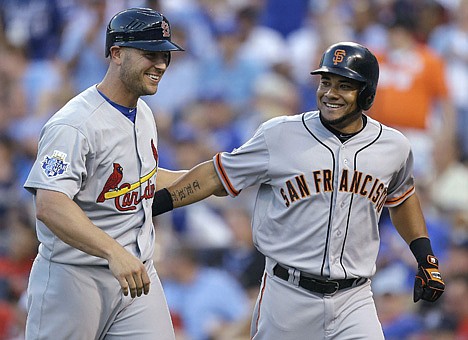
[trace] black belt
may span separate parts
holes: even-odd
[[[344,289],[354,286],[358,286],[364,284],[368,280],[365,278],[341,279],[337,280],[322,280],[309,277],[301,273],[299,277],[299,286],[309,291],[317,293],[330,295],[334,294],[338,291]],[[278,264],[273,269],[274,275],[286,281],[290,280],[289,279],[289,273],[288,269]]]

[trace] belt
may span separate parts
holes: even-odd
[[[303,288],[309,291],[322,294],[329,295],[334,295],[337,291],[355,286],[363,285],[368,280],[365,278],[341,279],[337,280],[323,280],[312,278],[301,272],[299,279],[298,285]],[[277,263],[273,270],[274,275],[286,281],[289,281],[289,273],[288,269],[284,267]]]

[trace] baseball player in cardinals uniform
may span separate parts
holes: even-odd
[[[266,257],[266,268],[251,324],[251,337],[256,340],[339,339],[383,339],[383,334],[376,312],[371,290],[370,279],[375,272],[379,243],[378,223],[383,207],[389,208],[393,223],[402,237],[409,245],[418,263],[414,289],[414,302],[420,299],[434,301],[444,292],[444,283],[438,269],[438,262],[432,251],[412,176],[413,157],[408,140],[398,131],[383,125],[362,113],[369,109],[374,99],[378,78],[378,63],[373,54],[365,47],[354,43],[344,42],[330,46],[323,55],[319,68],[311,73],[321,77],[317,92],[318,110],[297,115],[274,118],[261,125],[251,139],[234,151],[219,153],[210,161],[198,165],[168,188],[156,192],[152,210],[155,215],[202,199],[212,194],[220,195],[224,192],[236,198],[245,187],[259,185],[252,221],[254,244]]]
[[[107,28],[106,57],[110,58],[109,69],[102,82],[89,88],[72,99],[48,121],[41,132],[37,157],[24,187],[33,194],[36,206],[37,234],[40,242],[39,251],[31,272],[28,290],[28,314],[25,339],[61,339],[65,340],[116,339],[135,340],[174,339],[174,332],[163,291],[152,261],[155,239],[151,208],[156,185],[168,185],[181,174],[158,168],[157,133],[154,117],[149,107],[138,97],[154,94],[170,60],[170,52],[183,50],[171,41],[169,22],[163,15],[151,9],[135,8],[118,13],[111,20]]]

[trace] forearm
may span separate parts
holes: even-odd
[[[158,190],[169,186],[179,178],[188,172],[188,170],[182,170],[174,171],[162,168],[159,168],[158,171],[156,183],[156,189]]]
[[[106,233],[93,224],[76,203],[63,193],[46,190],[38,190],[36,198],[36,212],[37,218],[43,222],[54,234],[64,242],[75,248],[94,256],[100,257],[109,260],[114,253],[124,250],[122,246]]]
[[[171,185],[156,192],[153,200],[152,209],[153,216],[159,215],[178,207],[184,206],[201,200],[212,195],[223,196],[227,194],[216,172],[214,165],[212,161],[207,161],[196,166]]]
[[[174,208],[175,208],[191,204],[204,199],[214,194],[219,195],[225,194],[224,188],[215,170],[214,163],[210,160],[196,166],[183,176],[182,176],[167,188],[172,198]]]
[[[428,237],[428,235],[424,217],[421,209],[419,200],[416,194],[414,194],[398,206],[389,209],[390,214],[393,224],[403,239],[409,244],[415,239],[423,237]]]
[[[426,227],[423,215],[417,195],[414,194],[398,206],[390,209],[390,213],[393,223],[401,236],[408,244],[418,264],[418,270],[415,279],[413,294],[413,301],[416,302],[421,299],[432,302],[436,301],[444,291],[445,285],[438,267],[438,260],[433,251]]]

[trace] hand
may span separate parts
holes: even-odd
[[[438,266],[438,260],[433,255],[428,255],[427,263],[419,264],[417,273],[415,278],[413,299],[415,303],[421,299],[426,301],[433,302],[437,300],[443,293],[445,288],[445,284],[439,271]]]
[[[110,269],[119,282],[124,295],[127,296],[129,292],[132,298],[138,297],[143,294],[147,295],[149,293],[150,285],[150,280],[144,265],[140,260],[128,252],[122,247],[118,252],[108,259]]]

